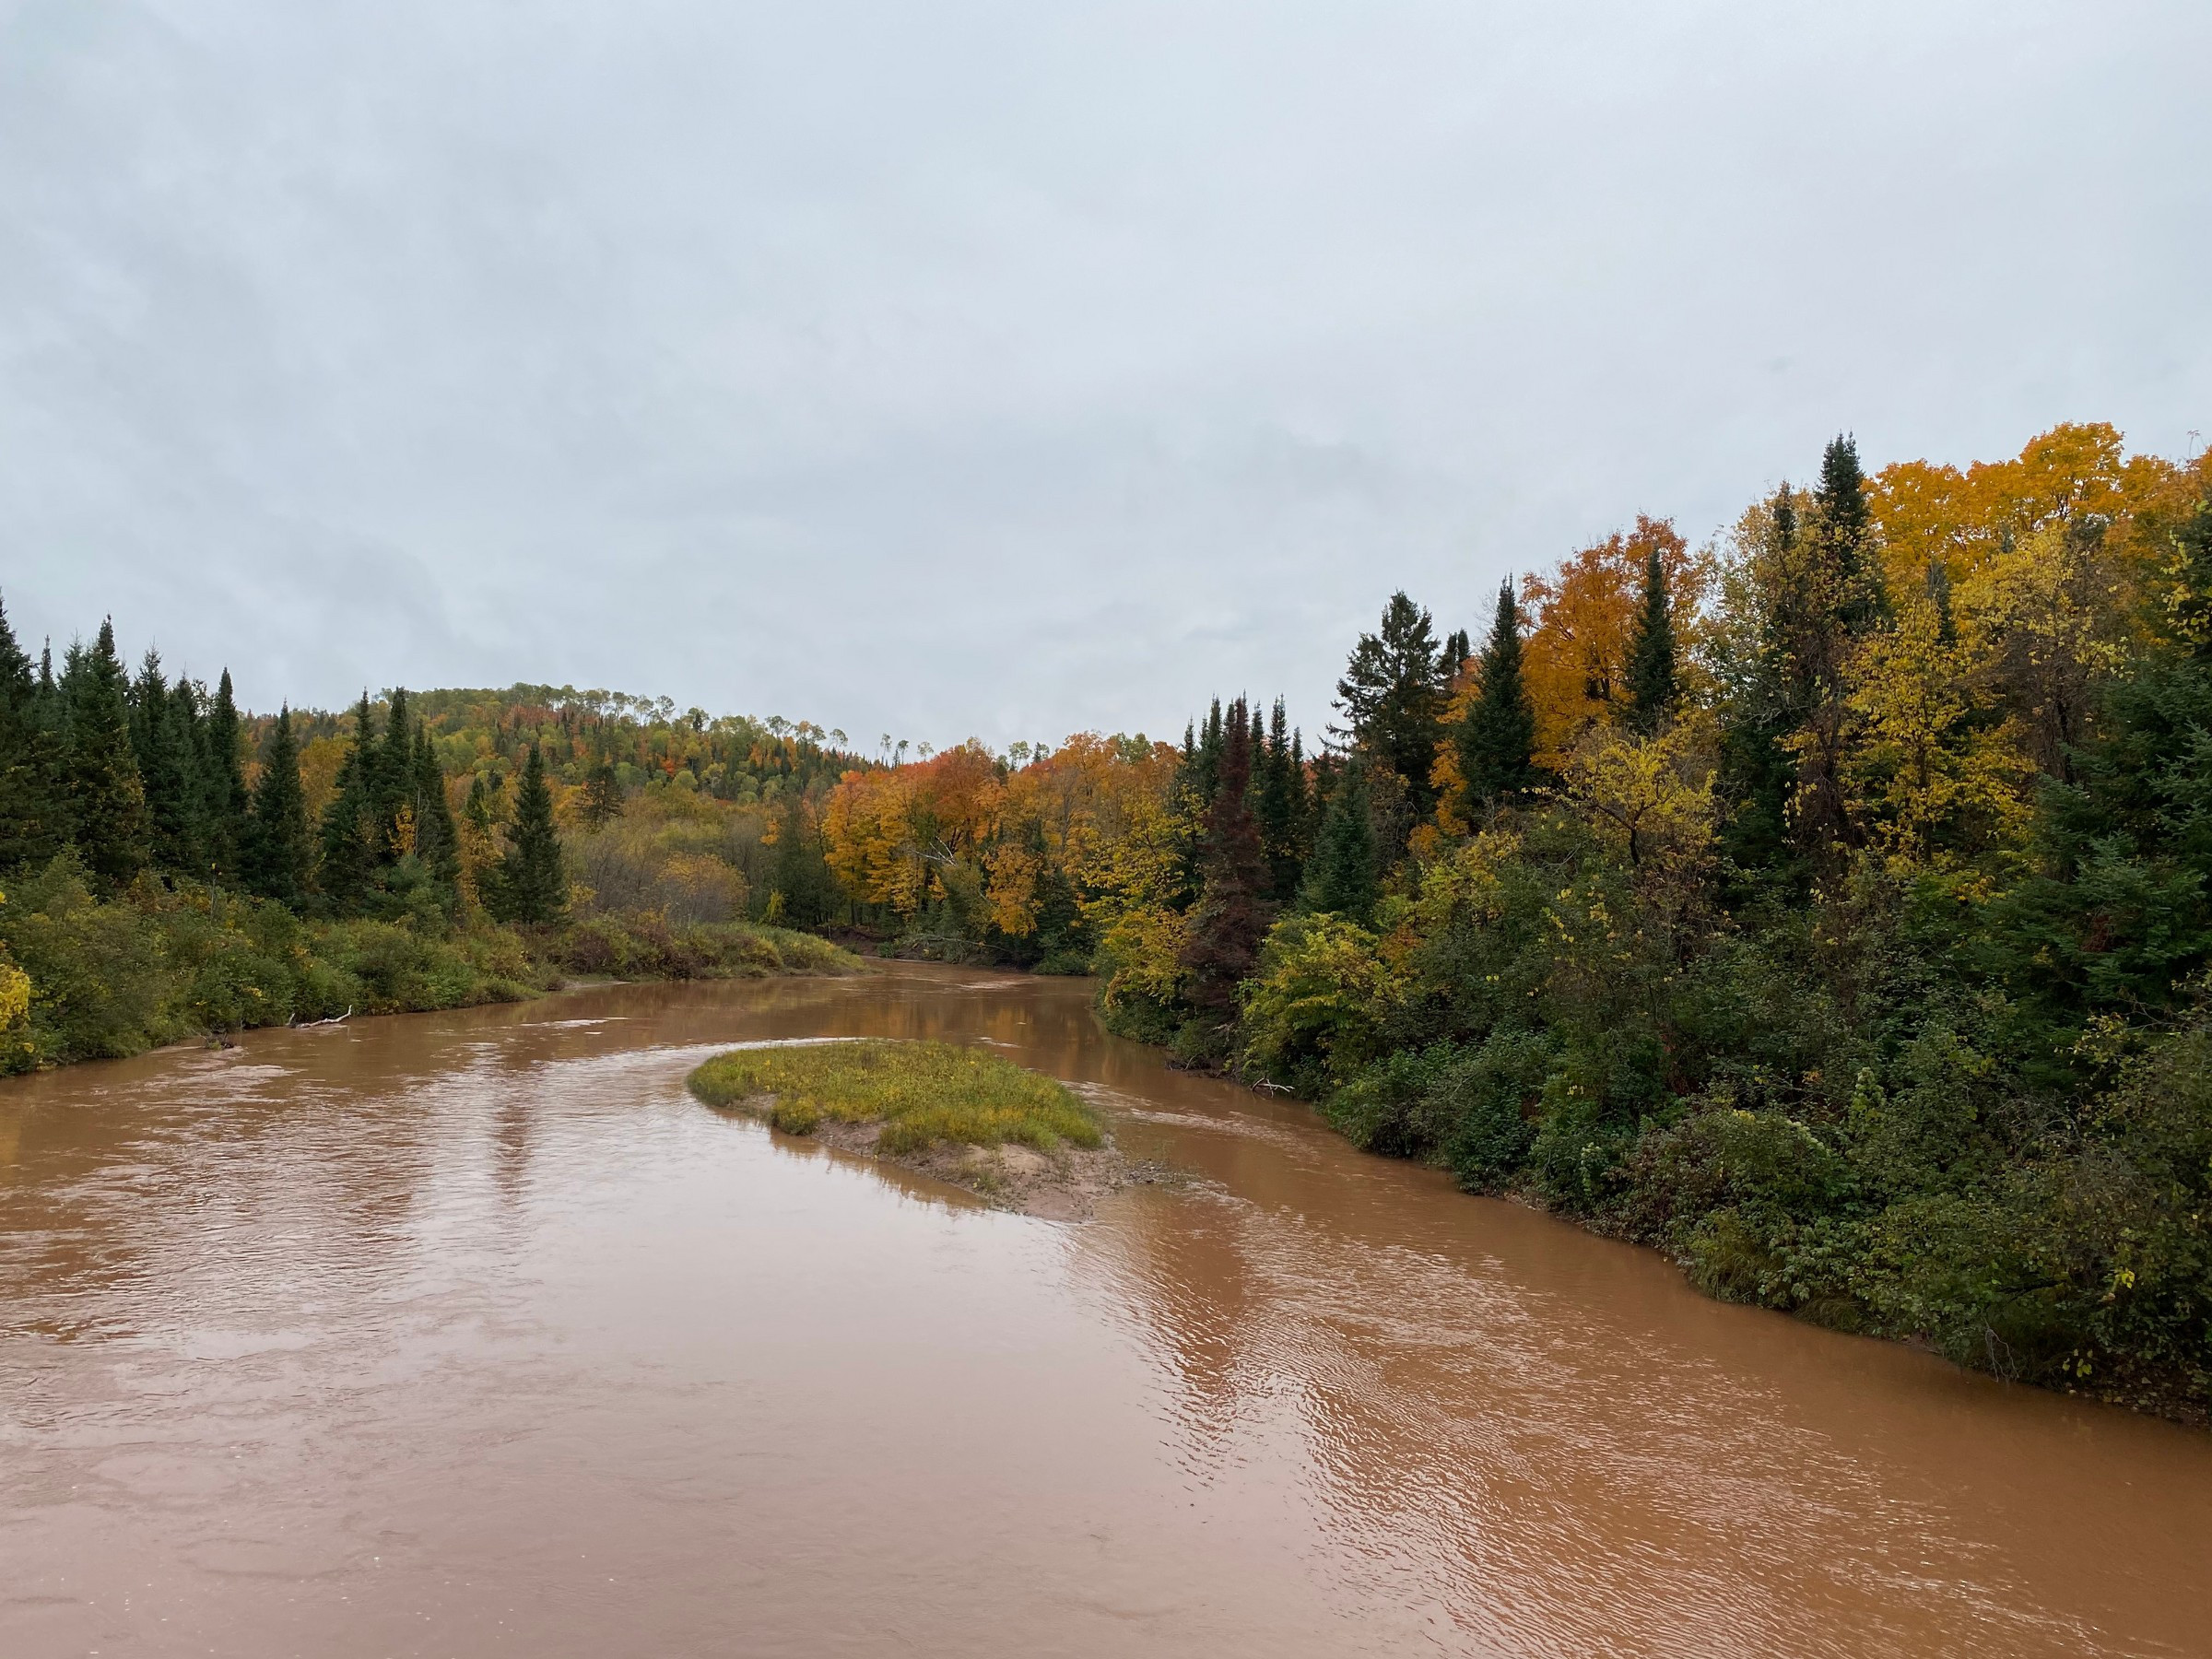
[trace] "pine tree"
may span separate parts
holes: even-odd
[[[558,832],[554,822],[551,798],[539,747],[534,743],[528,748],[516,798],[514,818],[509,829],[509,845],[500,861],[497,888],[500,919],[538,924],[558,921],[566,906],[566,880]]]
[[[1820,482],[1816,493],[1818,532],[1835,593],[1832,602],[1837,620],[1848,633],[1862,634],[1888,618],[1888,604],[1884,588],[1867,556],[1872,520],[1862,466],[1853,437],[1839,434],[1824,451]]]
[[[1334,783],[1312,855],[1306,865],[1302,904],[1310,912],[1335,913],[1361,923],[1369,919],[1379,893],[1376,850],[1363,763],[1357,760],[1343,768]]]
[[[253,794],[251,812],[241,830],[241,876],[249,891],[299,909],[307,900],[314,851],[289,704],[283,705],[263,751],[261,772]]]
[[[49,860],[62,850],[69,841],[68,816],[64,794],[61,747],[44,719],[40,685],[0,606],[0,870]]]
[[[133,881],[147,865],[150,833],[147,803],[132,741],[128,678],[116,651],[112,620],[104,619],[92,646],[72,646],[59,689],[66,713],[67,785],[76,843],[88,871],[106,887],[118,889]]]
[[[1270,872],[1266,897],[1278,906],[1293,901],[1300,885],[1308,829],[1304,771],[1297,736],[1288,730],[1286,701],[1278,697],[1273,703],[1264,746],[1258,748],[1259,763],[1253,807]]]
[[[415,852],[429,878],[438,903],[449,917],[456,913],[461,902],[460,837],[446,794],[444,777],[432,743],[422,723],[417,720],[411,768],[411,807],[416,834]]]
[[[1378,632],[1360,636],[1336,691],[1347,721],[1347,733],[1371,765],[1388,770],[1403,779],[1408,804],[1416,819],[1433,809],[1435,794],[1431,775],[1440,737],[1449,671],[1441,662],[1430,615],[1402,592],[1394,594],[1382,612]]]
[[[1717,790],[1728,809],[1722,815],[1720,839],[1724,859],[1738,886],[1747,878],[1790,891],[1800,884],[1806,873],[1790,836],[1790,807],[1795,786],[1796,763],[1787,746],[1807,706],[1811,679],[1801,671],[1793,637],[1801,631],[1802,584],[1797,576],[1804,560],[1795,494],[1785,480],[1771,505],[1766,540],[1758,557],[1770,574],[1765,612],[1757,618],[1758,637],[1752,648],[1724,665],[1721,755]]]
[[[1470,637],[1465,629],[1454,629],[1449,634],[1443,652],[1441,668],[1443,682],[1448,688],[1462,671],[1473,654]]]
[[[1630,703],[1628,724],[1642,735],[1654,735],[1671,717],[1678,692],[1674,630],[1665,570],[1656,547],[1650,553],[1646,570],[1643,599],[1630,658],[1628,675]]]
[[[158,652],[149,648],[129,694],[131,743],[146,801],[150,864],[156,868],[177,877],[202,875],[200,853],[200,800],[198,712],[189,681],[180,678],[173,689],[166,680]]]
[[[341,759],[320,828],[316,879],[324,903],[339,915],[362,914],[370,908],[375,888],[380,850],[381,746],[375,739],[371,704],[365,690],[355,711],[355,739]]]
[[[1479,663],[1477,695],[1455,733],[1461,772],[1471,802],[1487,806],[1509,802],[1529,792],[1540,780],[1533,759],[1535,728],[1534,709],[1523,677],[1519,611],[1511,579],[1501,584],[1492,629]]]
[[[241,873],[246,836],[249,802],[241,754],[241,730],[230,674],[224,668],[202,722],[201,789],[203,851],[207,870],[217,879],[236,879]]]
[[[1232,704],[1224,726],[1217,790],[1206,814],[1201,866],[1202,887],[1181,961],[1190,974],[1188,998],[1198,1010],[1224,1025],[1235,1016],[1237,987],[1256,968],[1260,943],[1267,929],[1270,908],[1265,898],[1269,874],[1258,830],[1248,804],[1253,759],[1250,721],[1243,698]]]

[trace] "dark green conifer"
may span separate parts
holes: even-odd
[[[1461,772],[1471,804],[1487,806],[1511,802],[1533,789],[1540,780],[1533,759],[1535,728],[1534,709],[1523,677],[1519,611],[1511,578],[1501,584],[1491,632],[1479,664],[1477,695],[1455,733]]]
[[[1297,735],[1288,730],[1286,701],[1278,697],[1273,705],[1264,743],[1260,746],[1253,808],[1269,869],[1267,898],[1279,906],[1295,900],[1300,884],[1308,833],[1304,770]]]
[[[1182,960],[1189,974],[1189,1001],[1206,1016],[1223,1025],[1235,1017],[1237,988],[1254,970],[1271,911],[1265,896],[1269,872],[1248,798],[1252,770],[1251,724],[1244,699],[1232,702],[1223,727],[1217,790],[1206,815],[1201,865],[1202,883]]]
[[[197,710],[188,680],[181,678],[173,689],[167,682],[158,651],[148,648],[129,694],[129,722],[132,747],[145,798],[148,835],[148,857],[153,867],[173,877],[195,877],[201,874]]]
[[[509,829],[509,845],[500,863],[497,887],[500,919],[538,924],[558,921],[565,908],[567,885],[559,836],[553,818],[552,803],[540,750],[535,743],[528,747],[516,797],[514,818]]]
[[[226,667],[202,720],[201,787],[203,853],[208,871],[218,880],[239,878],[243,856],[249,807],[241,755],[241,729],[230,674]]]
[[[66,719],[66,777],[75,841],[89,873],[109,889],[127,886],[147,867],[150,835],[147,802],[132,742],[128,677],[116,651],[112,620],[104,619],[93,644],[71,647],[59,689]]]
[[[339,915],[364,914],[372,902],[381,852],[382,746],[376,741],[370,701],[365,690],[354,712],[354,740],[339,762],[331,798],[320,825],[316,879],[324,903]]]
[[[241,830],[241,874],[245,886],[254,893],[298,909],[307,900],[314,853],[299,760],[299,749],[288,704],[282,707],[263,750],[261,771],[253,794],[250,815]]]
[[[1339,914],[1363,923],[1370,918],[1378,895],[1377,854],[1363,761],[1356,759],[1337,771],[1312,855],[1305,866],[1302,902],[1307,911]]]
[[[1405,794],[1413,819],[1432,811],[1436,796],[1431,775],[1441,731],[1445,689],[1450,677],[1433,636],[1431,617],[1399,591],[1387,603],[1376,633],[1360,635],[1336,691],[1347,722],[1346,731],[1370,765],[1390,771],[1404,780]]]
[[[0,870],[50,860],[69,842],[68,815],[65,797],[61,746],[49,726],[41,701],[41,686],[0,606]]]
[[[620,816],[623,809],[623,796],[618,773],[612,760],[603,754],[589,770],[585,781],[581,816],[588,829],[598,830]]]
[[[411,767],[411,796],[416,855],[423,866],[440,907],[450,917],[459,910],[461,867],[459,836],[447,796],[443,771],[437,759],[435,747],[421,721],[415,721],[415,741]]]
[[[1674,629],[1665,569],[1657,547],[1649,553],[1642,600],[1628,667],[1630,705],[1628,724],[1646,737],[1656,734],[1672,716],[1678,691]]]

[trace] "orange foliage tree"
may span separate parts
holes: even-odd
[[[1670,521],[1640,514],[1632,530],[1615,534],[1568,557],[1548,575],[1532,574],[1523,579],[1523,601],[1535,621],[1524,651],[1523,674],[1536,715],[1536,759],[1548,769],[1559,770],[1586,730],[1618,721],[1629,704],[1628,668],[1649,558],[1658,552],[1677,616],[1677,636],[1687,641],[1709,579],[1707,561],[1694,555]]]

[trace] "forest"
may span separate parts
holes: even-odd
[[[1651,517],[1501,589],[1478,627],[1447,630],[1402,593],[1349,654],[1332,726],[1310,751],[1280,702],[1218,701],[1177,745],[1084,735],[1016,768],[974,746],[843,780],[822,810],[827,860],[851,900],[920,950],[1097,973],[1107,1022],[1197,1065],[1310,1099],[1359,1146],[1444,1167],[1469,1191],[1510,1194],[1669,1253],[1711,1294],[1930,1346],[1968,1365],[2202,1419],[2212,1392],[2212,464],[2129,456],[2109,426],[2062,426],[1999,464],[1897,464],[1867,476],[1850,439],[1830,444],[1807,488],[1783,486],[1702,549]]]
[[[1101,1018],[1189,1065],[1308,1100],[1351,1141],[1666,1252],[1710,1294],[1934,1347],[1963,1364],[2201,1420],[2212,1407],[2212,459],[2131,456],[2110,426],[2073,425],[1995,464],[1864,466],[1847,437],[1702,547],[1651,517],[1512,581],[1459,627],[1398,593],[1348,653],[1330,724],[1309,742],[1280,699],[1224,696],[1172,742],[1089,733],[1051,747],[855,750],[840,733],[562,686],[365,695],[349,712],[241,712],[231,690],[125,665],[112,629],[33,661],[0,619],[0,1032],[12,1070],[284,1020],[525,995],[568,974],[683,975],[837,968],[826,935],[894,954],[1097,976]]]
[[[32,662],[0,615],[0,1071],[129,1054],[163,1041],[300,1020],[520,999],[577,974],[669,978],[842,970],[852,959],[818,936],[778,924],[828,920],[836,898],[799,804],[867,761],[824,746],[828,735],[805,723],[710,720],[700,711],[563,687],[365,696],[347,712],[241,712],[226,670],[214,687],[166,674],[155,651],[130,671],[105,620],[91,640]]]

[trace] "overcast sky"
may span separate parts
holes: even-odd
[[[124,643],[208,677],[228,662],[249,705],[343,703],[366,686],[573,682],[935,742],[1052,737],[1087,726],[1172,734],[1211,691],[1285,692],[1312,730],[1351,638],[1404,585],[1449,626],[1477,624],[1498,581],[1651,512],[1701,539],[1848,428],[1869,460],[1995,458],[2060,419],[2113,420],[2136,448],[2179,454],[2212,415],[2212,5],[1402,0],[0,0],[0,589],[19,633],[63,642],[112,611]]]

